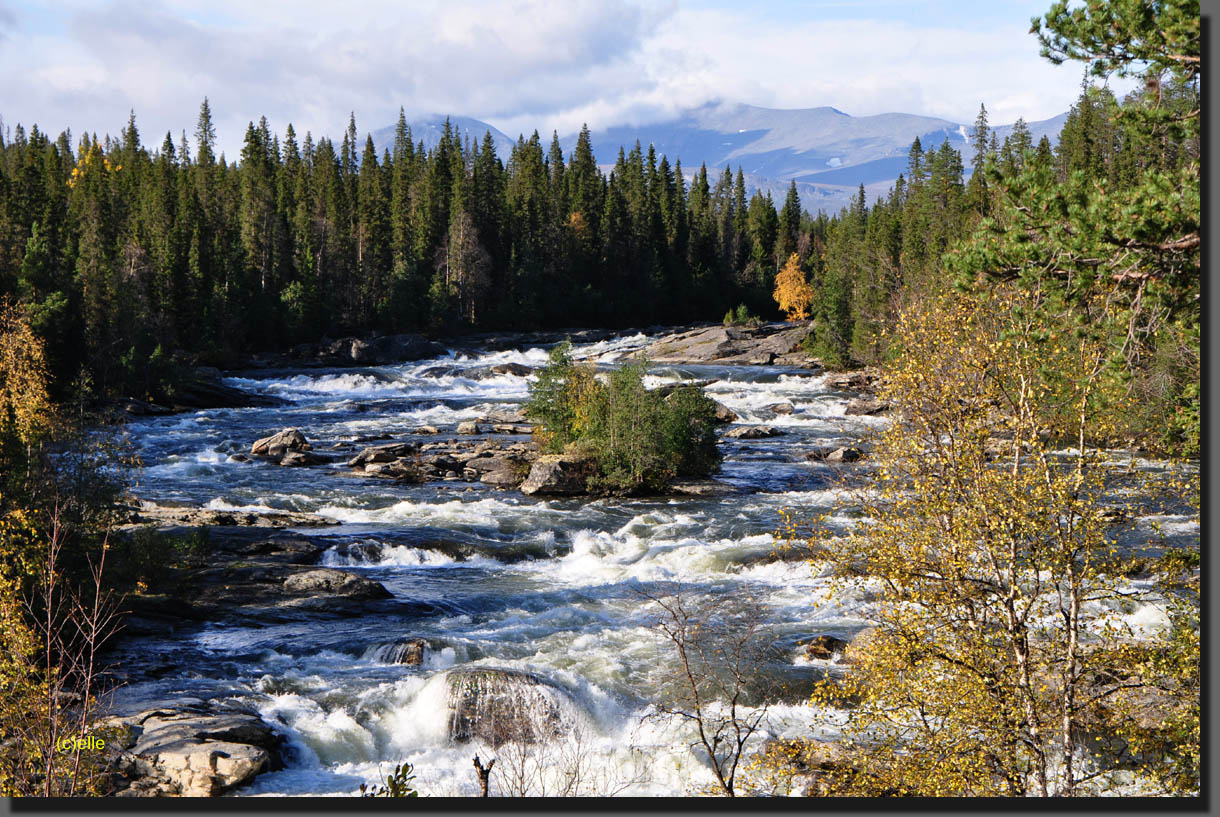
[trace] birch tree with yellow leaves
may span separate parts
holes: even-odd
[[[1099,746],[1144,707],[1173,718],[1197,703],[1197,686],[1177,682],[1178,698],[1135,694],[1167,681],[1135,670],[1165,645],[1143,641],[1115,612],[1132,598],[1119,573],[1118,536],[1137,512],[1131,497],[1165,493],[1143,471],[1109,468],[1093,441],[1108,438],[1113,399],[1102,400],[1107,349],[1087,335],[1049,331],[1042,326],[1038,292],[999,287],[987,298],[954,295],[902,315],[897,328],[898,352],[881,397],[893,405],[895,420],[877,441],[875,480],[858,498],[864,521],[846,536],[815,533],[815,553],[832,564],[844,584],[861,585],[875,593],[873,628],[853,646],[854,663],[846,680],[823,682],[814,700],[836,706],[851,700],[843,735],[852,760],[836,772],[833,788],[844,793],[926,796],[1068,796],[1096,793],[1123,780],[1120,773],[1156,759],[1134,757],[1130,741]]]

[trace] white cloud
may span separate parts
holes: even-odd
[[[1044,118],[1066,110],[1078,93],[1080,71],[1040,61],[1024,17],[986,29],[952,21],[924,24],[852,19],[795,20],[667,3],[518,0],[452,0],[405,4],[384,0],[341,6],[319,0],[276,2],[170,0],[158,6],[124,0],[100,4],[61,0],[53,12],[65,24],[32,28],[28,15],[0,9],[0,76],[4,76],[0,112],[8,123],[36,123],[53,134],[66,127],[116,133],[134,108],[144,141],[158,145],[166,130],[193,132],[200,99],[209,96],[223,150],[235,156],[247,122],[264,114],[279,133],[290,120],[299,131],[338,135],[353,110],[362,132],[394,122],[400,104],[415,113],[444,112],[484,118],[514,137],[521,132],[573,132],[584,121],[595,127],[660,119],[679,109],[719,98],[781,108],[832,105],[856,116],[897,110],[970,122],[982,100],[996,123]]]

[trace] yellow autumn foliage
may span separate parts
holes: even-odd
[[[33,332],[19,309],[13,303],[0,303],[0,436],[13,434],[24,443],[28,443],[54,425],[54,408],[47,391],[47,367],[42,342]]]
[[[1165,677],[1131,673],[1148,649],[1112,611],[1128,601],[1115,567],[1119,521],[1136,517],[1135,499],[1153,494],[1143,471],[1108,468],[1090,440],[1108,436],[1108,422],[1097,398],[1104,381],[1106,350],[1086,337],[1047,334],[1032,323],[1031,293],[997,289],[985,297],[946,296],[902,315],[895,333],[896,361],[889,367],[882,397],[894,407],[894,420],[877,440],[872,485],[853,497],[864,521],[845,535],[823,526],[815,529],[811,551],[834,568],[840,593],[872,592],[875,629],[853,649],[854,662],[846,679],[823,681],[813,701],[837,709],[850,700],[842,735],[849,759],[824,776],[824,788],[846,794],[933,796],[1066,796],[1095,793],[1120,780],[1117,758],[1095,754],[1083,737],[1088,731],[1117,734],[1121,724],[1157,716],[1148,697],[1122,694],[1132,686],[1156,686]],[[1191,735],[1188,723],[1174,734]]]
[[[813,292],[800,265],[800,259],[796,253],[792,253],[776,275],[773,296],[779,307],[786,315],[788,321],[793,322],[808,319],[813,297]]]

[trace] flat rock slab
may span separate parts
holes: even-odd
[[[799,345],[812,330],[810,325],[793,326],[784,324],[773,324],[759,327],[738,327],[712,326],[685,331],[660,338],[648,346],[645,353],[649,361],[660,363],[698,364],[703,363],[766,365],[781,357],[800,354]]]
[[[253,711],[237,707],[222,711],[211,711],[204,705],[178,708],[149,710],[133,716],[113,719],[108,725],[124,728],[129,734],[127,746],[118,759],[117,765],[123,779],[118,796],[180,796],[207,797],[220,795],[252,781],[258,774],[282,766],[280,751],[283,739]]]
[[[177,508],[145,504],[131,516],[134,524],[154,524],[160,526],[206,527],[242,527],[275,528],[328,526],[339,524],[336,520],[310,513],[285,511],[263,512],[232,511],[194,508]]]

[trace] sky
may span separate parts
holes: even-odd
[[[401,105],[408,114],[444,113],[479,118],[507,133],[573,133],[584,123],[594,128],[662,121],[683,109],[718,100],[789,109],[830,105],[855,116],[898,111],[971,123],[983,102],[993,124],[1045,119],[1067,110],[1079,93],[1083,69],[1075,63],[1057,67],[1039,57],[1029,18],[1046,12],[1050,0],[944,0],[918,3],[913,0],[769,0],[750,7],[734,0],[348,0],[203,0],[46,0],[39,2],[0,1],[0,112],[5,126],[37,124],[52,136],[69,127],[75,141],[83,131],[117,135],[133,110],[143,142],[158,147],[167,132],[193,134],[201,100],[208,96],[221,149],[233,159],[240,150],[247,123],[264,115],[278,134],[291,122],[298,132],[338,136],[354,113],[360,134],[394,123]]]

